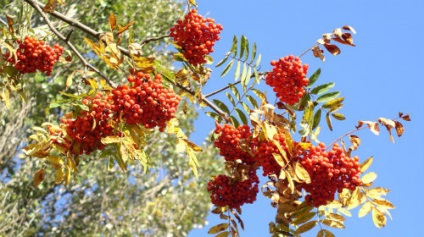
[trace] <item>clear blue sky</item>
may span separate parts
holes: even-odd
[[[424,122],[424,59],[424,2],[420,0],[328,1],[286,1],[280,0],[248,1],[233,0],[229,1],[215,1],[197,0],[200,13],[213,18],[224,26],[220,41],[216,45],[213,56],[217,62],[230,47],[233,35],[246,35],[250,42],[257,42],[258,50],[262,55],[262,67],[265,71],[270,69],[269,61],[291,54],[298,55],[313,44],[324,33],[331,32],[334,28],[349,25],[353,26],[358,33],[354,37],[355,48],[341,45],[342,54],[335,57],[327,53],[327,60],[323,63],[309,55],[302,57],[302,61],[310,65],[310,73],[319,68],[323,69],[319,82],[336,82],[336,90],[340,91],[345,98],[345,107],[341,110],[347,117],[346,121],[334,123],[334,132],[329,132],[324,128],[319,139],[328,144],[345,132],[352,130],[359,120],[375,120],[379,117],[396,118],[399,111],[411,114],[412,122],[405,123],[405,134],[399,139],[395,138],[395,145],[390,142],[385,130],[379,136],[375,136],[365,129],[357,134],[363,141],[356,154],[363,160],[370,156],[374,156],[374,162],[370,170],[379,173],[374,185],[386,187],[392,190],[386,198],[397,206],[392,212],[393,220],[388,220],[387,226],[380,230],[374,227],[370,215],[360,219],[355,214],[345,222],[346,230],[332,232],[339,237],[365,236],[382,237],[410,237],[421,236],[424,188],[423,126]],[[268,223],[274,219],[276,210],[270,207],[268,200],[259,194],[256,203],[243,206],[243,219],[246,227],[240,236],[247,237],[269,236]],[[210,118],[201,115],[194,138],[199,143],[214,126]],[[220,78],[218,70],[204,89],[205,94],[233,80],[231,76],[227,78]],[[189,237],[206,236],[208,228],[220,222],[211,214],[208,219],[209,225],[202,229],[192,231]],[[316,236],[316,231],[312,231],[308,236]]]

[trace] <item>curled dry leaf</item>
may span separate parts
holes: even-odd
[[[336,55],[340,54],[341,52],[341,51],[337,46],[332,44],[327,43],[325,44],[324,45],[324,46],[331,54]]]
[[[315,58],[316,57],[320,58],[321,61],[325,61],[325,58],[323,54],[324,52],[318,45],[314,45],[316,46],[312,47],[312,51]]]
[[[350,31],[354,34],[356,34],[356,31],[353,27],[346,25],[342,27],[342,29]]]
[[[41,169],[37,171],[34,175],[34,186],[37,186],[44,180],[45,176],[45,170],[43,169]]]

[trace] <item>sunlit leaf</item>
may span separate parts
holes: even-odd
[[[228,84],[229,87],[231,91],[235,96],[237,100],[240,100],[240,95],[238,91],[238,90],[235,85],[232,84]]]
[[[356,34],[356,32],[354,28],[350,26],[346,25],[342,27],[342,29],[351,31],[353,34]]]
[[[361,179],[364,184],[367,184],[371,183],[377,178],[377,174],[374,172],[370,172],[366,174],[361,178]]]
[[[241,59],[243,56],[247,47],[248,47],[248,42],[247,38],[243,35],[241,36],[240,47],[240,53],[239,58]]]
[[[369,157],[369,158],[362,163],[361,162],[360,169],[361,173],[364,173],[371,165],[373,161],[373,157]]]
[[[386,200],[382,200],[376,199],[372,201],[374,202],[372,203],[376,204],[379,208],[390,209],[394,209],[395,207],[392,203]]]
[[[331,109],[332,112],[336,110],[335,109],[340,107],[341,108],[340,106],[344,100],[344,97],[338,97],[340,98],[336,98],[331,100],[327,102],[323,105],[323,108],[326,108]]]
[[[300,163],[301,162],[297,162],[295,166],[295,171],[296,175],[299,179],[300,180],[304,181],[306,183],[310,183],[311,181],[311,179],[308,172],[307,171]]]
[[[353,151],[357,150],[358,146],[359,146],[361,141],[359,137],[355,135],[351,135],[349,136],[350,140],[350,141],[352,144],[349,148],[349,150]]]
[[[236,103],[234,99],[231,95],[230,93],[226,92],[226,96],[229,100],[232,105],[235,106],[236,106]]]
[[[237,61],[236,67],[235,71],[234,78],[236,81],[238,80],[240,76],[240,72],[241,62],[239,61]]]
[[[258,103],[257,102],[253,97],[254,96],[248,95],[246,97],[249,102],[251,103],[254,108],[254,109],[258,109],[259,107]]]
[[[240,126],[240,122],[238,121],[236,117],[232,116],[230,116],[230,118],[231,122],[234,127],[239,127]]]
[[[367,124],[367,125],[371,132],[372,132],[376,135],[379,135],[380,130],[379,129],[378,123],[377,122],[367,121],[358,121],[358,125],[356,127],[358,130],[361,126],[362,127],[363,124]]]
[[[209,116],[210,117],[211,117],[217,121],[221,121],[221,119],[222,119],[220,115],[214,112],[209,111],[204,113]]]
[[[342,229],[346,227],[344,225],[343,222],[337,220],[327,219],[322,219],[324,220],[320,220],[320,222],[330,227],[335,228]]]
[[[388,192],[390,192],[390,190],[385,188],[379,187],[374,187],[376,188],[369,189],[367,192],[367,196],[371,198],[381,199],[381,196],[383,196],[387,195]]]
[[[361,218],[368,214],[372,209],[372,204],[370,202],[366,202],[359,210],[358,213],[358,217]]]
[[[293,220],[292,220],[291,224],[296,225],[298,225],[306,222],[310,220],[315,216],[316,216],[316,212],[307,212],[303,214],[299,216],[298,216]]]
[[[385,226],[387,220],[385,215],[376,208],[372,208],[372,219],[374,223],[374,224],[377,228],[381,228]]]

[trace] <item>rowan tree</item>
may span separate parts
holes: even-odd
[[[324,34],[300,56],[286,55],[267,63],[273,68],[269,71],[261,70],[261,55],[256,44],[249,42],[246,36],[235,36],[227,53],[215,64],[211,55],[225,27],[211,18],[198,13],[195,0],[182,3],[170,1],[111,3],[93,8],[57,0],[41,3],[34,0],[25,0],[7,5],[0,43],[0,96],[6,109],[2,140],[27,136],[23,143],[4,142],[2,169],[5,173],[3,198],[18,200],[20,211],[14,210],[15,206],[5,205],[5,218],[27,223],[26,227],[18,226],[0,226],[5,234],[23,234],[64,233],[70,235],[128,235],[159,236],[163,235],[184,236],[196,225],[202,225],[210,202],[215,206],[212,211],[224,221],[210,228],[209,233],[218,236],[241,236],[244,226],[241,215],[243,204],[254,204],[258,195],[265,195],[276,210],[275,220],[269,224],[270,236],[299,236],[319,225],[317,236],[333,236],[329,228],[344,228],[344,221],[352,208],[359,208],[359,218],[370,213],[377,228],[383,227],[394,205],[383,197],[390,191],[385,188],[372,186],[377,174],[366,171],[374,159],[354,156],[361,142],[357,132],[365,128],[378,135],[380,128],[388,130],[392,142],[394,135],[401,136],[404,130],[402,122],[410,120],[409,114],[399,113],[396,118],[381,117],[373,121],[362,120],[349,131],[342,131],[340,138],[325,144],[318,139],[324,126],[333,131],[333,120],[345,120],[342,111],[344,99],[334,88],[334,83],[319,83],[321,69],[309,67],[301,56],[310,53],[323,62],[327,54],[338,55],[341,47],[354,47],[355,28],[346,25]],[[193,130],[194,106],[199,106],[212,118],[216,127],[200,146],[191,141],[189,135]],[[217,70],[222,78],[233,72],[234,82],[208,94],[203,91],[203,85],[216,78],[210,75]],[[266,94],[258,85],[262,81],[273,90],[273,95]],[[14,174],[29,169],[34,179]],[[14,157],[18,154],[25,158],[21,167]],[[269,180],[264,184],[259,183],[259,174]],[[23,121],[29,114],[31,123],[24,126]],[[89,14],[86,22],[77,18]],[[225,92],[226,100],[216,98]],[[125,6],[125,17],[119,14]],[[217,152],[223,159],[215,159]]]

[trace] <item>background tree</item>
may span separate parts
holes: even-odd
[[[59,108],[45,109],[44,104],[65,98],[60,94],[70,79],[79,84],[78,80],[67,76],[81,69],[80,61],[74,60],[56,68],[53,75],[49,78],[40,73],[25,77],[25,84],[23,89],[28,100],[24,101],[18,97],[10,97],[10,108],[6,109],[1,104],[0,149],[0,191],[0,235],[11,236],[29,236],[50,234],[65,236],[87,236],[108,235],[121,236],[137,234],[144,236],[184,236],[194,227],[203,225],[210,205],[206,185],[209,176],[222,170],[218,163],[215,151],[210,145],[204,145],[205,152],[199,157],[199,172],[207,174],[200,179],[194,179],[187,163],[174,145],[176,139],[166,135],[155,135],[148,141],[153,144],[146,153],[152,158],[154,170],[150,170],[146,173],[134,163],[126,173],[108,166],[108,160],[95,155],[83,159],[78,174],[78,180],[67,186],[54,186],[52,181],[34,188],[32,176],[39,166],[39,160],[21,160],[20,149],[27,144],[27,137],[32,126],[40,126],[43,122],[56,120],[64,112]],[[57,8],[58,12],[63,12],[69,17],[100,30],[107,29],[110,12],[126,12],[118,18],[124,22],[134,21],[137,26],[132,33],[142,40],[167,35],[170,26],[182,13],[182,5],[174,1],[149,1],[101,2],[73,1]],[[0,4],[2,21],[6,21],[6,15],[14,16],[15,26],[22,31],[30,30],[43,35],[46,41],[57,41],[54,36],[47,31],[47,26],[31,7],[19,1],[7,1]],[[166,38],[162,41],[154,41],[143,46],[143,54],[154,55],[165,65],[170,65],[169,53],[162,45],[170,40]],[[198,114],[193,108],[187,106],[182,114],[180,126],[188,135],[194,130],[193,123]],[[81,52],[89,52],[89,46],[83,42],[84,35],[80,32],[72,34],[72,39]],[[106,66],[93,57],[87,58],[101,70],[107,70]],[[65,32],[71,29],[60,21],[52,21]],[[110,77],[120,81],[119,74],[109,69]],[[26,19],[31,19],[31,26],[25,25]],[[70,87],[67,92],[75,92]],[[0,82],[5,82],[3,77]]]

